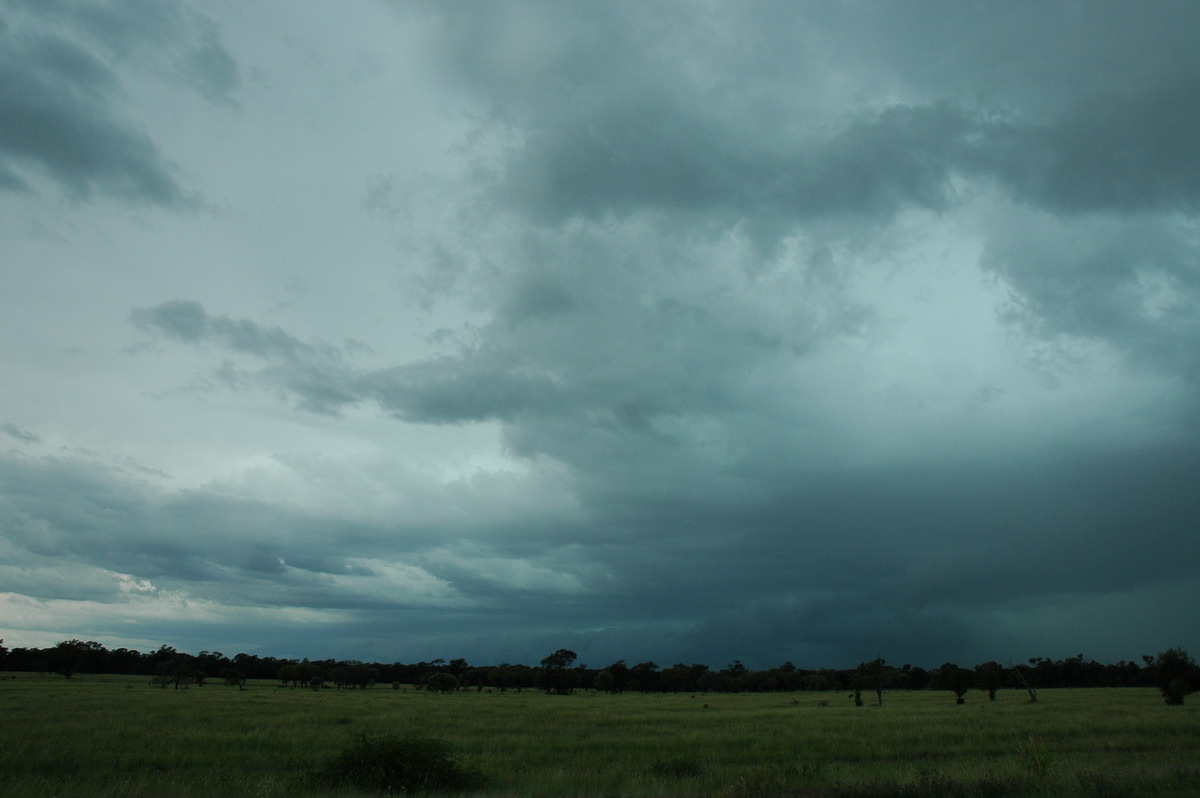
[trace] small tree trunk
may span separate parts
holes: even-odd
[[[1029,681],[1025,677],[1023,672],[1019,666],[1013,666],[1012,669],[1020,685],[1026,690],[1030,697],[1030,703],[1037,703],[1037,694],[1035,689]]]

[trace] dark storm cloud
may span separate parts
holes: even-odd
[[[1180,449],[1172,460],[1153,450],[1134,454],[1120,466],[1109,453],[1093,452],[1045,463],[1021,462],[1006,468],[975,467],[939,473],[881,470],[857,474],[796,475],[797,485],[774,492],[769,504],[738,520],[719,497],[697,498],[662,509],[663,526],[650,527],[645,513],[635,541],[586,549],[584,558],[603,561],[616,580],[579,609],[593,627],[617,629],[655,623],[674,629],[669,656],[717,664],[737,656],[764,666],[788,658],[810,662],[856,662],[885,650],[891,658],[927,663],[932,652],[965,652],[982,658],[1011,656],[996,648],[988,614],[1013,602],[1051,603],[1071,597],[1130,596],[1141,588],[1192,576],[1199,552],[1191,532],[1199,507],[1187,488],[1200,474],[1194,450]],[[611,644],[601,650],[607,657],[622,649]],[[598,527],[606,509],[596,506]]]
[[[641,8],[609,3],[559,9],[526,4],[453,4],[444,14],[447,59],[521,132],[522,143],[506,168],[502,194],[548,218],[632,212],[654,207],[685,211],[725,209],[734,214],[806,217],[845,213],[889,215],[905,207],[946,208],[956,200],[951,177],[986,177],[1008,187],[1018,198],[1065,212],[1194,207],[1200,172],[1200,125],[1194,101],[1200,59],[1179,31],[1198,21],[1194,5],[1164,3],[1145,9],[1116,4],[1097,14],[1022,4],[1000,8],[929,3],[857,13],[830,3],[805,8],[769,2],[731,8]],[[900,98],[888,104],[833,105],[820,88],[831,59],[844,60],[860,55],[862,73],[895,83]],[[1037,18],[1033,31],[1020,23]]]
[[[1193,73],[1167,77],[1163,83],[1119,91],[1104,92],[1083,99],[1045,132],[1045,145],[1050,155],[1040,182],[1032,187],[1032,195],[1054,210],[1073,211],[1113,210],[1118,211],[1165,210],[1196,211],[1200,206],[1200,109],[1194,100],[1200,90],[1200,69]],[[1035,149],[1033,162],[1040,160]]]
[[[974,140],[986,135],[988,130],[963,111],[945,106],[915,107],[900,106],[865,115],[824,142],[813,145],[800,141],[776,140],[748,141],[736,126],[687,114],[675,108],[672,98],[656,97],[592,114],[572,124],[532,135],[521,153],[510,166],[501,193],[547,216],[623,214],[657,208],[686,212],[727,210],[734,218],[761,214],[806,218],[846,214],[889,215],[909,206],[943,209],[955,200],[949,182],[962,161],[983,159]]]
[[[90,54],[66,42],[54,41],[22,48],[7,42],[0,56],[0,155],[7,161],[4,168],[18,188],[28,185],[12,168],[37,163],[74,194],[85,197],[97,189],[128,198],[170,205],[182,203],[183,195],[151,140],[114,114],[107,99],[114,87],[112,75]]]
[[[1197,371],[1200,348],[1200,244],[1186,219],[1139,216],[1125,218],[1102,216],[1052,223],[1040,218],[1017,218],[1021,229],[997,236],[985,255],[984,263],[1014,289],[1011,318],[1045,337],[1080,336],[1104,340],[1132,357],[1139,366],[1166,370],[1192,380]]]
[[[589,4],[565,9],[516,4],[451,4],[439,13],[444,58],[510,130],[511,146],[488,177],[488,196],[520,222],[583,238],[615,224],[646,225],[681,262],[715,257],[692,243],[734,230],[754,236],[768,258],[785,237],[814,243],[789,265],[810,277],[778,287],[795,302],[792,316],[761,314],[743,328],[766,346],[732,345],[741,320],[718,301],[680,300],[678,285],[706,285],[703,267],[677,270],[649,244],[639,251],[640,271],[612,267],[637,245],[613,237],[585,256],[584,247],[526,251],[497,288],[496,319],[478,352],[463,352],[456,369],[491,361],[553,373],[557,411],[504,416],[511,452],[544,453],[571,465],[592,523],[586,558],[603,560],[626,591],[589,625],[670,617],[697,651],[726,636],[745,652],[811,645],[842,661],[872,657],[875,645],[910,652],[987,649],[980,619],[1015,600],[1050,605],[1057,596],[1123,595],[1176,579],[1194,579],[1199,552],[1190,543],[1199,509],[1185,487],[1197,477],[1193,427],[1174,412],[1190,402],[1183,392],[1134,413],[1162,424],[1180,443],[1104,448],[1065,434],[1001,463],[939,450],[953,466],[920,469],[909,463],[845,474],[836,465],[839,440],[818,434],[824,419],[797,394],[786,412],[772,412],[765,396],[785,388],[767,377],[762,395],[745,386],[752,375],[782,373],[837,341],[869,340],[881,323],[840,289],[846,258],[847,241],[871,240],[908,210],[951,213],[993,191],[1009,205],[987,228],[983,265],[1011,291],[1007,316],[1022,334],[1053,341],[1067,335],[1103,342],[1172,382],[1196,373],[1197,254],[1192,219],[1200,193],[1200,120],[1195,99],[1200,59],[1186,32],[1199,24],[1197,6],[1188,3],[968,6],[947,3],[879,4],[870,13],[842,4],[759,3],[720,7]],[[820,308],[844,306],[822,326]]]
[[[747,138],[734,126],[675,110],[676,99],[663,97],[623,104],[544,131],[534,131],[510,165],[499,193],[507,200],[524,204],[540,216],[558,220],[577,214],[596,216],[660,209],[683,212],[724,211],[734,218],[762,215],[795,221],[847,214],[886,218],[907,207],[947,210],[959,202],[954,179],[987,179],[1010,190],[1015,198],[1061,214],[1097,211],[1194,210],[1200,191],[1200,112],[1189,100],[1200,86],[1199,78],[1151,88],[1145,94],[1103,94],[1086,99],[1057,119],[1041,120],[1005,116],[948,103],[892,106],[881,112],[866,111],[821,143]]]
[[[358,480],[356,454],[335,461],[350,506],[360,490],[395,496],[371,521],[329,499],[328,475],[299,479],[285,462],[188,491],[167,492],[136,481],[163,475],[13,455],[0,462],[0,512],[7,539],[31,563],[89,564],[240,606],[345,611],[340,641],[380,655],[534,660],[565,644],[599,665],[619,658],[846,666],[881,655],[896,663],[1074,654],[1081,624],[1045,621],[1050,651],[995,625],[1008,614],[1031,626],[1063,605],[1086,610],[1127,601],[1127,615],[1089,633],[1113,655],[1142,626],[1195,635],[1166,596],[1195,591],[1200,560],[1195,352],[1200,351],[1196,76],[1194,5],[896,4],[718,4],[417,2],[431,49],[483,121],[462,149],[467,177],[446,177],[447,212],[428,212],[403,175],[378,177],[368,195],[404,246],[401,278],[436,289],[425,305],[473,322],[437,332],[413,359],[362,366],[372,352],[311,337],[297,308],[284,329],[184,299],[132,310],[129,322],[159,348],[186,346],[210,356],[216,386],[263,389],[322,415],[370,404],[397,421],[370,434],[417,440],[412,469]],[[42,34],[44,81],[95,96],[96,113],[126,133],[135,126],[106,102],[125,84],[107,56],[138,37],[101,16],[92,34]],[[228,99],[238,75],[210,24],[146,6],[146,30],[187,30],[191,85],[210,99]],[[441,459],[440,442],[463,431],[482,466]],[[387,635],[415,642],[409,652],[379,647]],[[1048,348],[1068,363],[1033,363]],[[308,510],[294,496],[316,490]]]
[[[194,202],[179,184],[167,159],[126,108],[127,86],[118,69],[123,62],[139,62],[143,55],[171,64],[169,71],[210,100],[226,100],[238,83],[238,71],[211,22],[175,4],[128,0],[99,4],[17,2],[9,5],[15,11],[12,23],[0,30],[0,185],[19,190],[29,188],[28,171],[45,173],[76,197],[86,198],[98,192],[136,201],[183,207]]]
[[[1026,332],[1094,336],[1171,367],[1194,352],[1196,251],[1189,224],[1169,215],[1193,213],[1200,195],[1200,112],[1196,103],[1200,58],[1184,34],[1200,21],[1194,4],[1165,3],[1146,9],[1117,4],[1048,9],[1042,4],[1015,4],[1002,8],[933,3],[878,8],[872,15],[831,3],[805,8],[767,2],[736,9],[648,10],[610,4],[586,5],[570,12],[521,4],[454,4],[442,15],[445,58],[518,134],[490,189],[502,207],[523,209],[526,222],[561,226],[571,219],[648,218],[667,241],[684,230],[739,230],[754,236],[768,253],[784,235],[822,236],[824,220],[841,216],[845,237],[870,235],[908,209],[950,212],[992,187],[1043,215],[997,222],[985,264],[1008,285]],[[829,97],[823,82],[832,64],[889,88],[896,98],[882,104],[865,90],[860,101]]]

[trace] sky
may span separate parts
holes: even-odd
[[[409,662],[463,657],[473,664],[532,663],[565,646],[590,666],[643,662],[848,667],[879,656],[897,666],[1075,657],[1116,663],[1177,646],[1200,650],[1200,50],[1197,2],[714,1],[354,0],[336,4],[257,0],[2,0],[0,43],[0,635],[11,648],[79,638],[117,647]]]

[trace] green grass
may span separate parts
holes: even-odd
[[[0,689],[0,796],[267,796],[370,795],[325,788],[315,774],[363,735],[431,738],[448,742],[464,766],[484,773],[488,785],[474,794],[490,796],[828,796],[832,798],[881,798],[885,796],[1184,796],[1200,794],[1200,702],[1168,708],[1151,689],[1042,690],[1039,704],[1026,704],[1024,691],[1002,692],[993,704],[976,691],[959,707],[950,693],[886,693],[884,707],[855,707],[841,693],[648,695],[469,693],[441,695],[376,687],[366,691],[288,690],[261,682],[243,692],[218,685],[178,690],[152,688],[147,680],[121,677],[14,678],[2,673]]]

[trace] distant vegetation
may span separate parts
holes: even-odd
[[[764,670],[750,670],[737,660],[717,671],[704,664],[675,664],[664,668],[651,661],[628,665],[623,659],[598,669],[578,663],[576,652],[562,648],[550,654],[537,667],[520,664],[472,666],[463,659],[410,663],[366,663],[355,660],[294,660],[240,653],[230,658],[217,650],[191,655],[165,645],[149,654],[124,648],[112,650],[95,641],[66,640],[50,648],[5,648],[0,640],[0,670],[53,674],[69,678],[77,674],[147,675],[157,687],[176,689],[215,681],[242,688],[248,679],[277,680],[283,687],[365,689],[373,685],[410,685],[440,693],[468,690],[518,691],[536,689],[563,696],[582,689],[608,693],[767,693],[809,691],[848,691],[861,705],[864,691],[882,705],[884,690],[943,690],[952,692],[960,704],[972,688],[982,690],[994,701],[998,688],[1021,688],[1036,702],[1038,689],[1089,687],[1156,687],[1168,704],[1182,704],[1188,694],[1200,684],[1200,670],[1191,656],[1178,647],[1141,658],[1142,662],[1099,663],[1079,655],[1061,660],[1034,658],[1019,664],[990,661],[967,668],[949,662],[931,670],[908,664],[897,667],[877,658],[850,669],[800,668],[790,662]]]

